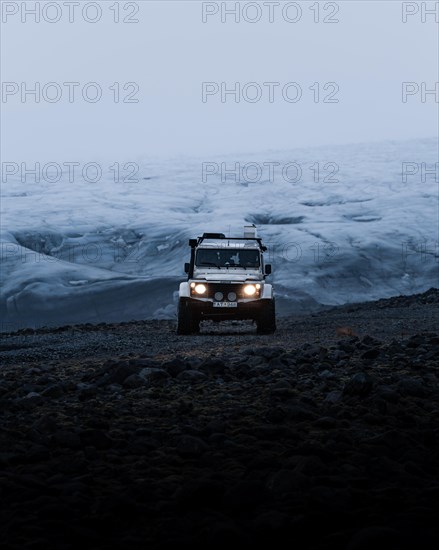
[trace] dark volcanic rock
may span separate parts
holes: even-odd
[[[209,448],[208,444],[201,439],[200,438],[188,435],[182,435],[175,440],[176,447],[177,453],[184,457],[194,457],[198,456],[202,454]]]
[[[424,295],[396,297],[376,303],[330,308],[316,315],[279,319],[276,334],[260,336],[251,328],[233,323],[226,332],[205,330],[193,337],[178,337],[174,321],[147,321],[24,331],[3,336],[0,381],[1,418],[0,443],[0,478],[2,545],[6,550],[22,549],[67,550],[88,547],[104,550],[116,548],[167,550],[182,548],[219,550],[229,546],[282,548],[295,546],[308,550],[359,550],[372,548],[433,550],[439,547],[438,511],[439,447],[439,335],[437,331],[439,291],[433,289]],[[352,326],[359,337],[338,338],[335,327]]]
[[[369,394],[373,387],[373,379],[368,373],[363,372],[355,374],[352,378],[350,378],[344,387],[344,394],[352,396],[358,396],[363,397]]]

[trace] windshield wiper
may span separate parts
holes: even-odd
[[[239,264],[235,264],[237,265],[232,265],[229,267],[234,267],[246,269],[257,269],[258,267],[259,266],[254,266],[246,265],[246,266]]]
[[[220,268],[221,266],[213,262],[202,262],[196,265],[199,266],[208,266],[213,267]]]

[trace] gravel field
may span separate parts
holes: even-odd
[[[179,353],[194,353],[202,356],[225,352],[231,349],[259,344],[299,346],[309,342],[325,344],[336,343],[340,337],[337,333],[337,327],[350,327],[359,337],[368,335],[387,341],[397,338],[402,338],[424,331],[438,330],[438,290],[433,289],[421,295],[403,296],[372,302],[324,308],[318,313],[278,318],[276,334],[257,336],[255,326],[247,322],[203,323],[200,335],[193,336],[176,336],[176,321],[136,321],[117,324],[76,325],[33,330],[25,329],[12,333],[1,333],[0,346],[3,364],[10,364],[44,360],[105,358],[117,354],[151,354],[166,357]]]
[[[326,309],[312,315],[278,318],[278,329],[274,335],[257,336],[253,326],[238,322],[215,326],[206,324],[198,336],[177,336],[173,320],[59,327],[2,334],[0,384],[0,480],[2,549],[23,549],[130,548],[137,549],[223,548],[234,543],[245,549],[257,544],[304,549],[362,550],[379,544],[390,550],[439,547],[439,289],[431,289],[423,294]]]

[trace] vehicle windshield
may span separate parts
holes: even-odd
[[[226,249],[198,249],[196,254],[195,265],[199,267],[230,267],[253,268],[259,268],[260,264],[260,255],[259,250],[253,249],[249,250],[237,249]]]

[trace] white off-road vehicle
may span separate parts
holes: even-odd
[[[275,301],[273,286],[265,280],[271,273],[271,264],[265,264],[264,253],[267,249],[256,235],[256,227],[245,228],[243,237],[227,237],[221,233],[205,233],[200,237],[188,240],[191,251],[190,262],[185,264],[185,271],[188,276],[186,281],[180,283],[179,292],[177,334],[191,334],[199,332],[201,320],[211,320],[217,322],[228,320],[252,320],[256,325],[258,334],[270,334],[276,330]]]

